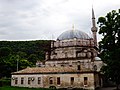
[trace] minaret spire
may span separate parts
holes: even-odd
[[[92,10],[92,21],[93,27],[96,27],[95,21],[95,17],[93,7]]]
[[[75,25],[73,24],[72,29],[74,32],[75,28]]]
[[[94,9],[92,7],[92,26],[91,30],[93,34],[94,44],[96,47],[97,45],[97,37],[96,32],[97,34],[97,29],[95,20]]]

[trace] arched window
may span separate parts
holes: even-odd
[[[49,80],[49,84],[53,84],[53,77],[50,77]]]
[[[97,65],[94,65],[93,67],[94,71],[97,71]]]

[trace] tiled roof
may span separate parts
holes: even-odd
[[[22,73],[20,74],[25,73],[59,73],[62,72],[60,73],[65,72],[75,72],[76,71],[75,68],[71,67],[31,67],[33,68],[28,67],[25,69],[21,70],[17,72],[13,72],[12,74],[18,74]]]
[[[43,74],[47,73],[45,74],[56,73],[71,73],[84,72],[91,72],[91,70],[89,69],[79,70],[81,71],[76,70],[76,68],[72,67],[31,67],[33,68],[28,67],[27,68],[16,72],[11,73],[14,74]]]

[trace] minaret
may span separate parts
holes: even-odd
[[[75,25],[73,24],[72,29],[74,32],[75,28]]]
[[[97,28],[96,25],[94,12],[93,7],[92,9],[92,26],[91,30],[93,34],[94,44],[96,47],[97,45],[97,34],[96,36],[97,32]]]

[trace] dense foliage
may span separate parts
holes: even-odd
[[[0,78],[5,77],[10,77],[11,72],[13,72],[17,70],[16,67],[17,69],[17,60],[19,65],[18,69],[20,70],[27,67],[28,66],[35,66],[36,61],[40,60],[44,60],[45,58],[45,52],[50,50],[50,41],[46,40],[39,40],[35,41],[0,41]]]
[[[0,87],[5,86],[10,86],[11,84],[11,79],[9,78],[4,78],[0,79]],[[0,88],[0,90],[1,90],[1,89]]]
[[[100,53],[102,60],[107,64],[103,67],[103,71],[106,76],[109,80],[111,80],[115,82],[117,86],[117,90],[118,88],[119,83],[120,85],[120,9],[118,12],[114,10],[112,12],[106,13],[108,14],[104,17],[100,17],[98,20],[98,22],[100,29],[99,34],[102,34],[103,37],[99,44],[101,55]]]

